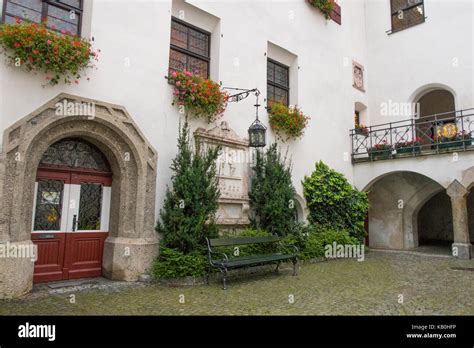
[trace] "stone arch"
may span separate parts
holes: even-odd
[[[382,175],[374,179],[366,186],[365,191],[369,191],[369,239],[371,247],[393,249],[410,249],[418,246],[418,238],[417,221],[418,213],[422,206],[432,197],[437,193],[445,189],[444,187],[432,179],[422,174],[406,171],[394,171]]]
[[[135,280],[146,270],[157,251],[157,238],[154,230],[155,218],[155,196],[157,153],[141,132],[124,107],[67,94],[60,94],[55,98],[6,129],[3,136],[3,149],[0,161],[0,192],[4,198],[0,203],[0,240],[5,240],[15,243],[30,242],[32,220],[33,192],[36,170],[42,155],[50,145],[62,139],[72,137],[82,138],[96,146],[106,157],[110,164],[114,177],[112,191],[110,234],[105,243],[103,265],[104,275],[112,279]],[[61,113],[57,112],[62,105],[73,106],[70,110],[78,110],[77,106],[88,105],[93,107],[94,113],[87,116],[80,113],[68,112],[68,108],[64,107]],[[124,257],[124,247],[129,249],[128,257]]]
[[[307,221],[308,214],[308,210],[305,199],[301,196],[299,194],[295,194],[294,198],[295,200],[295,206],[297,214],[298,222],[302,222],[302,223]]]
[[[425,95],[436,90],[444,90],[449,92],[453,95],[455,107],[455,109],[458,105],[458,98],[457,94],[454,89],[453,90],[450,86],[440,83],[431,83],[419,87],[411,94],[409,98],[409,102],[414,103],[419,102],[417,101]]]

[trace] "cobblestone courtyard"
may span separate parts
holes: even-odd
[[[58,291],[39,289],[21,299],[0,301],[0,315],[202,315],[426,315],[430,314],[457,315],[474,315],[474,261],[464,261],[450,258],[423,256],[401,253],[372,251],[366,254],[365,261],[347,260],[335,260],[317,263],[306,263],[300,267],[299,276],[291,276],[291,266],[285,267],[278,275],[272,272],[244,277],[230,278],[228,291],[222,291],[220,281],[213,281],[210,286],[202,285],[191,287],[171,287],[141,283],[110,282],[110,285],[82,290],[63,289]],[[75,294],[75,304],[70,303],[71,294]]]

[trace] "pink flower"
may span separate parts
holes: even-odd
[[[193,76],[192,72],[186,71],[184,71],[185,76],[191,77],[192,76]]]
[[[17,17],[15,20],[17,24],[21,24],[22,23],[21,19]]]
[[[179,82],[178,80],[176,83],[177,86],[180,86],[181,84],[180,80]]]
[[[192,81],[190,80],[188,80],[187,84],[190,85],[192,84]]]
[[[52,44],[52,41],[51,40],[47,40],[47,44],[50,45]]]
[[[195,99],[195,96],[191,96],[191,98],[194,102]]]
[[[61,31],[62,34],[66,34],[66,32],[63,28]]]
[[[172,76],[172,77],[176,78],[177,76],[177,75],[176,71],[173,71]]]
[[[177,89],[175,89],[174,92],[175,95],[179,95],[179,90]]]

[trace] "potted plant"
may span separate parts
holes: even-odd
[[[470,146],[472,145],[472,141],[471,132],[461,131],[456,134],[453,138],[439,137],[438,139],[438,143],[437,145],[439,149],[453,149],[465,147]]]
[[[402,154],[412,153],[419,154],[421,151],[421,139],[419,138],[415,138],[414,140],[410,141],[404,141],[398,142],[394,145],[397,155]]]
[[[227,107],[228,95],[225,91],[221,91],[219,84],[209,79],[206,79],[189,71],[172,71],[168,77],[170,84],[174,85],[173,94],[173,100],[172,105],[184,106],[186,112],[190,113],[196,117],[205,117],[209,124],[221,116]]]
[[[375,160],[380,159],[389,159],[392,153],[392,146],[388,144],[386,140],[385,140],[380,143],[375,145],[371,148],[368,149],[368,153],[370,158]]]
[[[280,102],[272,102],[267,109],[269,116],[269,123],[272,129],[276,132],[278,137],[284,141],[285,141],[291,138],[298,138],[303,136],[305,127],[307,127],[310,117],[306,116],[298,107],[289,107]],[[287,137],[284,140],[283,133]]]
[[[83,69],[94,67],[94,61],[98,61],[98,53],[93,51],[89,40],[77,36],[73,36],[67,31],[56,32],[47,28],[46,21],[40,23],[22,22],[18,17],[15,24],[0,24],[0,45],[4,50],[3,52],[13,66],[20,67],[34,73],[41,72],[45,73],[45,80],[51,85],[55,85],[62,81],[67,84],[74,82],[78,85]]]
[[[369,134],[369,129],[365,126],[362,124],[356,124],[355,127],[355,134],[362,135],[367,137]]]

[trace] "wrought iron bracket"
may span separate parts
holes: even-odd
[[[256,88],[250,89],[246,89],[230,87],[222,87],[223,89],[231,91],[240,91],[236,93],[229,95],[228,100],[228,102],[239,102],[242,100],[247,98],[250,94],[254,94],[256,96],[260,95],[260,91]]]

